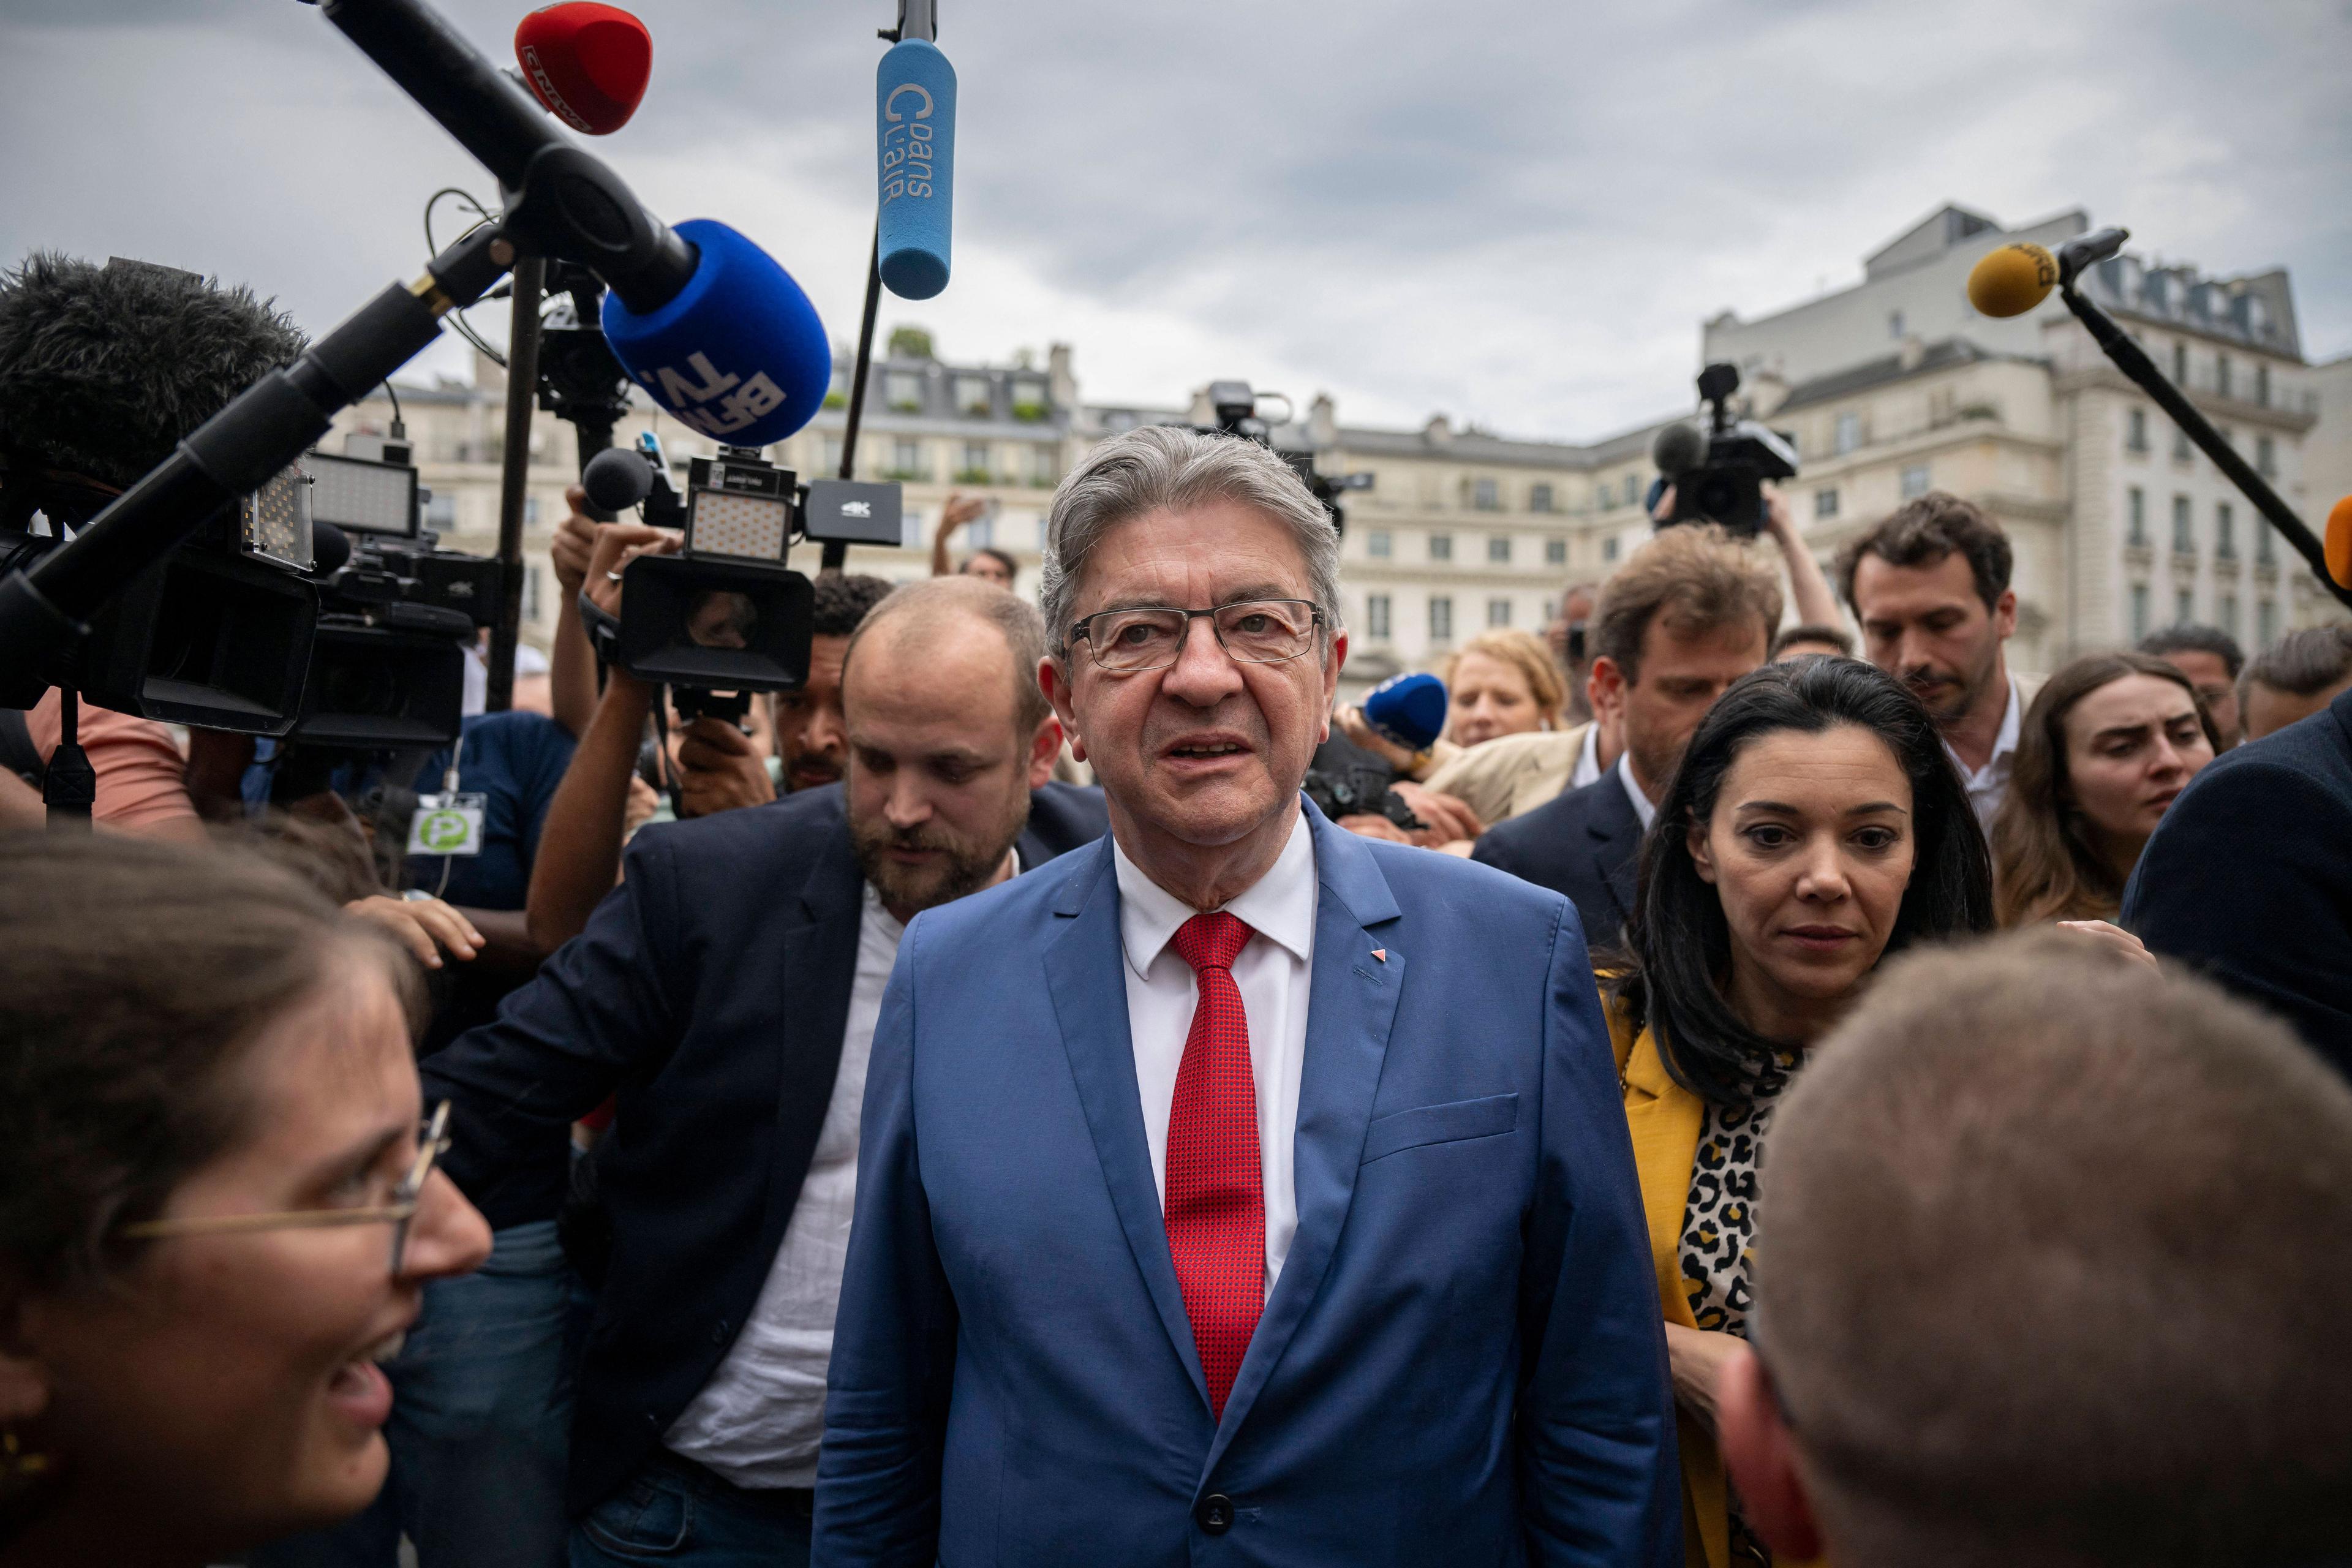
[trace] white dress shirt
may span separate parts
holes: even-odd
[[[1598,757],[1598,723],[1592,722],[1586,725],[1578,757],[1566,786],[1566,790],[1573,790],[1598,781],[1601,772]]]
[[[1260,880],[1223,907],[1254,931],[1231,971],[1248,1022],[1258,1126],[1266,1260],[1265,1288],[1271,1294],[1297,1227],[1293,1145],[1306,1043],[1318,891],[1312,834],[1302,811],[1279,858]],[[1155,1185],[1164,1205],[1166,1152],[1173,1094],[1198,996],[1195,973],[1171,943],[1176,931],[1198,911],[1152,882],[1113,839],[1132,1048]]]
[[[664,1435],[664,1445],[745,1489],[811,1488],[815,1477],[831,1350],[856,1198],[860,1118],[873,1037],[904,929],[868,882],[863,889],[856,962],[838,1070],[808,1171],[753,1310],[718,1369]],[[1022,869],[1017,848],[1009,854],[1013,873]]]
[[[1945,748],[1961,776],[1976,816],[1988,837],[2008,786],[2021,731],[2022,703],[2016,678],[2011,674],[2008,679],[2005,713],[1991,753],[1981,769],[1971,770],[1947,742]]]
[[[1643,832],[1647,833],[1654,820],[1657,809],[1638,784],[1631,766],[1630,749],[1622,752],[1615,772],[1631,802]]]

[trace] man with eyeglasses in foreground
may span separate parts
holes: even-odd
[[[1052,652],[1038,672],[1074,746],[1102,780],[1112,836],[1033,875],[917,918],[907,933],[873,1043],[859,1178],[819,1463],[814,1561],[830,1565],[1256,1563],[1679,1563],[1677,1469],[1655,1289],[1612,1058],[1575,911],[1560,896],[1454,858],[1340,833],[1299,795],[1348,647],[1338,612],[1338,539],[1319,504],[1274,454],[1239,437],[1148,426],[1098,445],[1055,495],[1043,588]]]

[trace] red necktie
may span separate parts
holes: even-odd
[[[1219,1419],[1264,1303],[1265,1223],[1257,1118],[1247,1020],[1230,967],[1253,933],[1250,926],[1227,912],[1194,915],[1175,933],[1173,946],[1196,973],[1198,998],[1175,1085],[1167,1137],[1163,1211],[1168,1240],[1214,1415]]]

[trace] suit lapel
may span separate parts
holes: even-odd
[[[1090,862],[1066,881],[1055,911],[1067,922],[1046,948],[1044,963],[1049,994],[1077,1090],[1114,1206],[1147,1290],[1206,1412],[1209,1397],[1170,1251],[1143,1121],[1130,1032],[1111,837],[1106,834],[1097,844],[1072,855]]]
[[[1622,779],[1612,770],[1602,780],[1612,786],[1607,811],[1596,814],[1588,826],[1594,841],[1592,851],[1596,872],[1615,902],[1621,920],[1629,920],[1635,899],[1641,824]]]
[[[1203,1473],[1215,1465],[1276,1367],[1324,1282],[1349,1207],[1407,962],[1391,939],[1370,934],[1402,914],[1384,877],[1363,842],[1333,827],[1310,804],[1304,804],[1314,835],[1318,895],[1306,1047],[1292,1155],[1298,1223],[1282,1270],[1239,1369]],[[1383,948],[1386,962],[1371,958],[1374,947]]]
[[[763,1251],[772,1256],[780,1242],[809,1167],[834,1090],[854,986],[861,921],[863,879],[852,849],[845,822],[836,822],[799,896],[794,921],[783,931],[781,972],[774,980],[781,995],[781,1066],[770,1200],[762,1221]]]

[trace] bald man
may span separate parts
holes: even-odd
[[[568,1488],[574,1565],[639,1561],[804,1563],[835,1311],[854,1201],[863,1081],[881,999],[907,921],[1098,837],[1106,824],[1099,795],[1046,782],[1062,734],[1034,676],[1045,640],[1036,608],[976,578],[948,577],[898,589],[869,614],[847,646],[841,677],[848,758],[843,784],[793,793],[776,803],[646,829],[629,847],[624,883],[500,1016],[425,1063],[429,1096],[454,1100],[458,1140],[444,1167],[492,1215],[545,1208],[546,1154],[577,1118],[616,1093],[616,1134],[595,1156],[601,1206],[611,1235],[598,1304],[579,1369]]]

